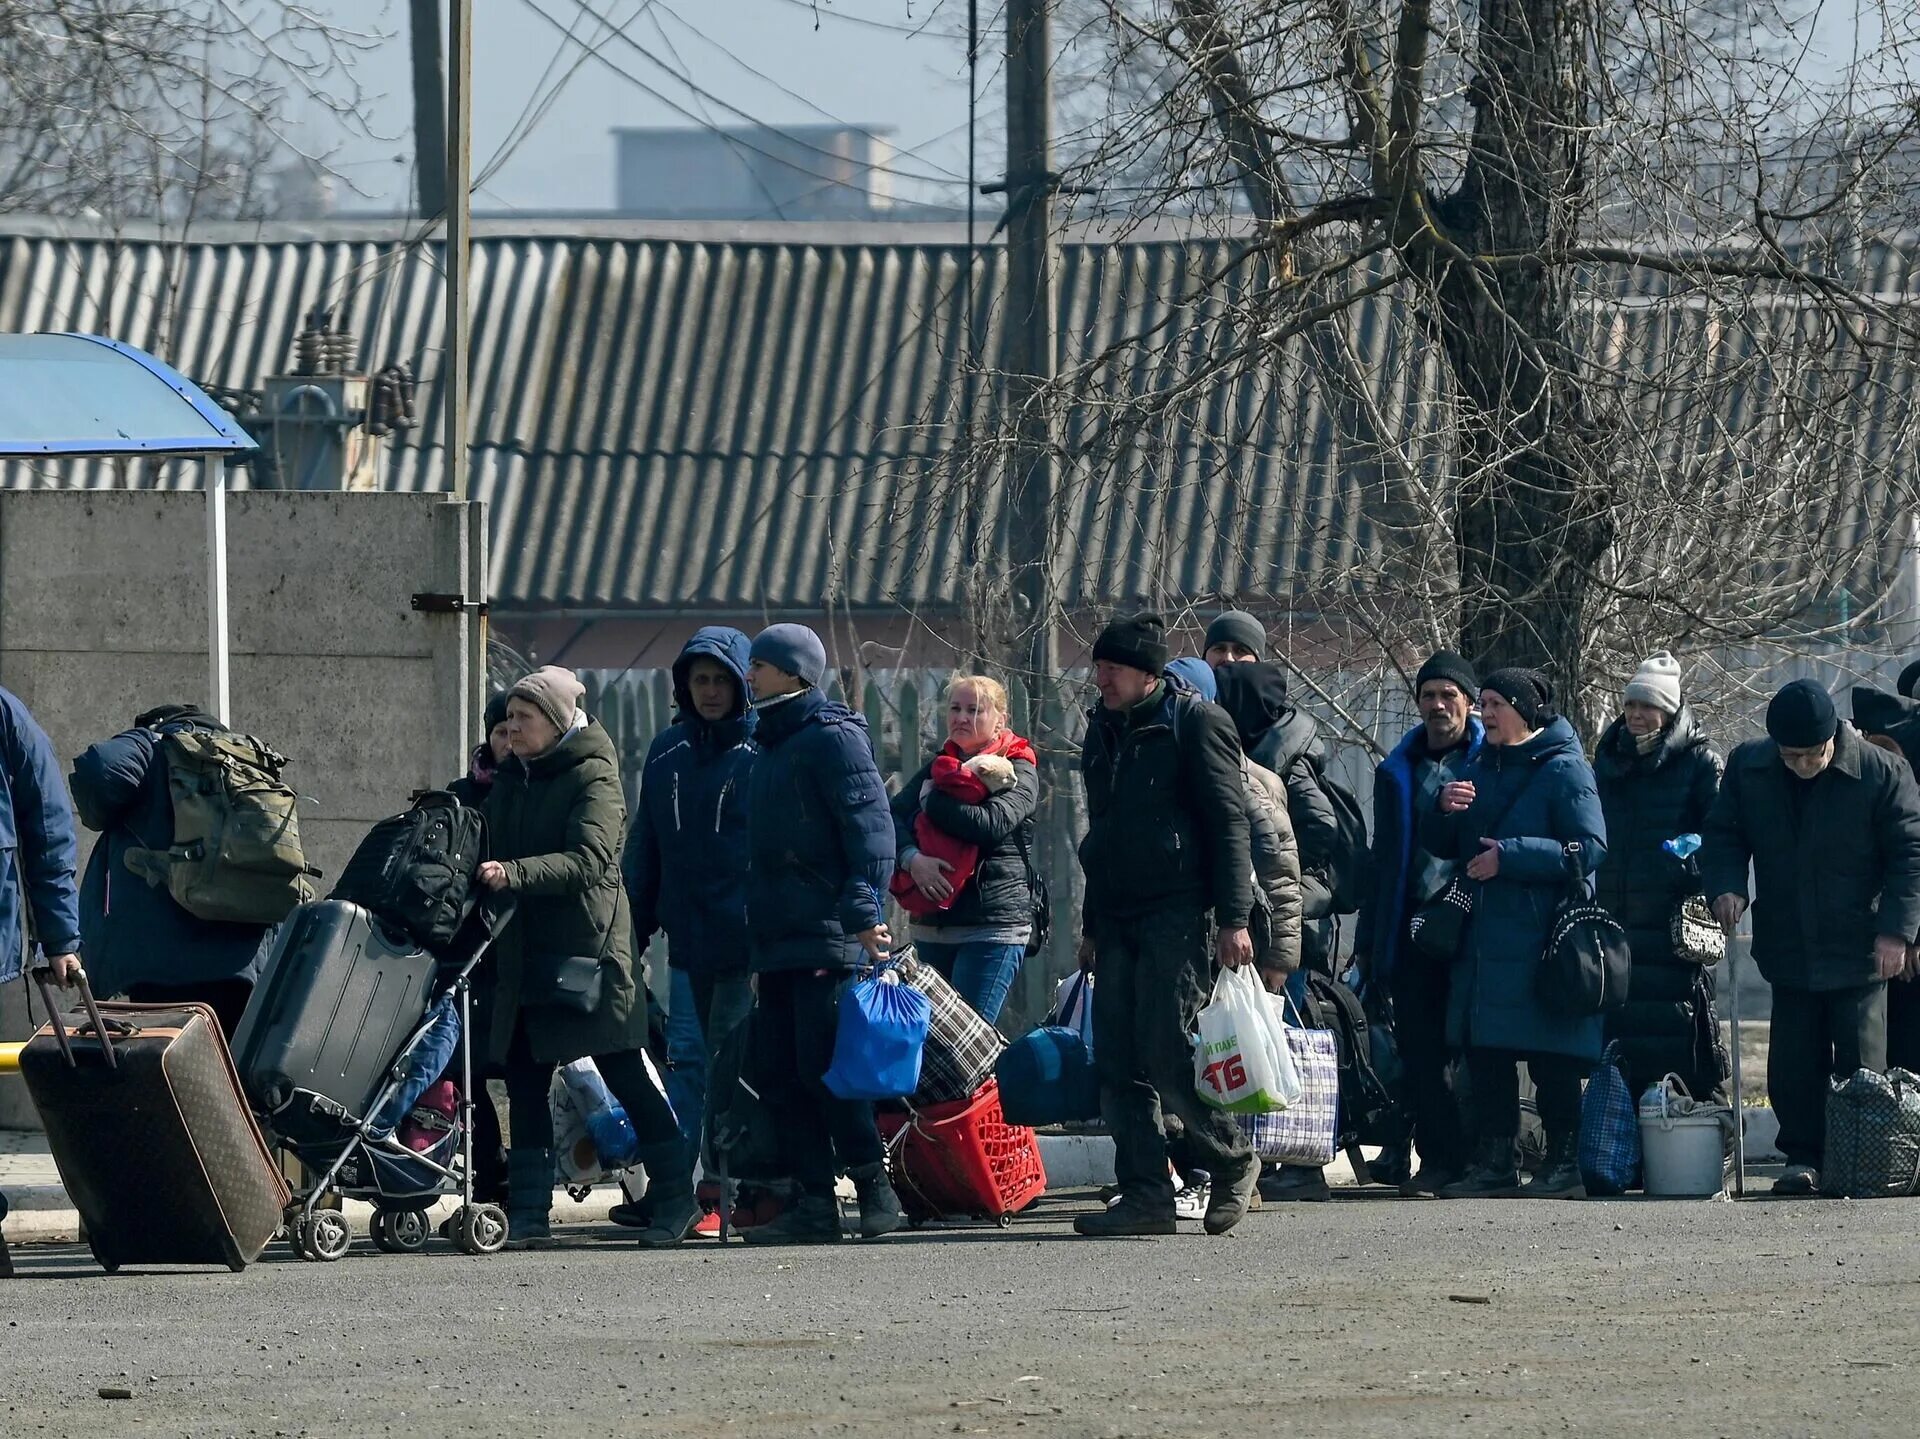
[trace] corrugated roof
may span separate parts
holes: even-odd
[[[497,227],[476,237],[473,267],[472,494],[493,504],[495,602],[507,609],[604,611],[927,607],[961,603],[970,566],[1006,552],[997,464],[985,456],[976,479],[963,478],[967,249],[951,242],[831,243],[815,237],[706,239],[632,231],[556,236]],[[1128,347],[1065,421],[1067,453],[1084,456],[1062,479],[1067,518],[1060,551],[1066,595],[1086,603],[1309,592],[1377,552],[1381,534],[1370,504],[1344,472],[1319,385],[1304,381],[1299,347],[1249,363],[1235,380],[1178,395],[1204,351],[1260,346],[1232,305],[1232,284],[1193,305],[1188,296],[1234,254],[1229,241],[1062,245],[1058,310],[1062,367],[1079,367],[1164,324],[1164,341]],[[158,353],[203,384],[246,390],[287,367],[306,312],[325,303],[358,335],[364,367],[405,360],[422,379],[419,427],[385,458],[387,483],[408,490],[445,488],[438,385],[443,290],[437,245],[399,245],[351,224],[310,237],[234,227],[193,241],[53,235],[43,223],[0,238],[0,331],[77,328],[106,332]],[[1355,345],[1393,437],[1417,451],[1440,423],[1428,352],[1384,301],[1357,315]],[[977,353],[996,356],[1003,326],[1004,251],[982,247],[973,283]],[[1665,314],[1634,332],[1650,364],[1684,363],[1703,346],[1699,323]],[[1150,392],[1173,397],[1145,428],[1103,436],[1114,400]],[[1872,252],[1879,284],[1903,289],[1912,263],[1898,246]],[[105,484],[110,470],[70,465],[38,472],[45,483]],[[147,482],[194,484],[190,471],[160,471]],[[994,397],[976,381],[982,422]]]

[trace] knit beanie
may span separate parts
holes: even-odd
[[[1779,746],[1796,749],[1818,748],[1837,734],[1838,718],[1832,700],[1824,688],[1810,679],[1798,679],[1784,686],[1773,698],[1768,707],[1766,719],[1767,733]]]
[[[520,699],[534,706],[563,734],[569,729],[585,695],[585,687],[571,670],[555,666],[545,666],[529,674],[513,686],[507,697]]]
[[[1441,650],[1430,656],[1420,668],[1415,679],[1414,691],[1416,699],[1424,685],[1431,681],[1453,682],[1467,696],[1477,698],[1480,687],[1472,666],[1456,653]]]
[[[1679,663],[1669,652],[1662,650],[1644,660],[1627,685],[1624,694],[1624,701],[1644,703],[1656,707],[1669,716],[1677,715],[1682,705]]]
[[[1914,717],[1920,710],[1920,704],[1868,685],[1858,685],[1851,692],[1853,723],[1862,733],[1868,735],[1889,735],[1895,726]]]
[[[490,736],[493,730],[506,720],[509,695],[507,691],[496,691],[490,697],[484,710],[484,735]]]
[[[1163,618],[1156,613],[1144,611],[1131,616],[1116,617],[1102,630],[1093,647],[1092,657],[1095,662],[1105,661],[1141,670],[1157,678],[1163,674],[1169,662]]]
[[[1551,683],[1541,671],[1522,667],[1509,667],[1494,671],[1481,682],[1481,690],[1496,692],[1511,705],[1531,730],[1539,730],[1557,717]]]
[[[1210,649],[1219,644],[1234,644],[1251,651],[1257,659],[1266,659],[1268,636],[1262,623],[1254,615],[1238,609],[1222,612],[1211,621],[1206,632],[1204,649]]]
[[[1920,698],[1916,691],[1920,691],[1920,659],[1908,664],[1900,673],[1896,687],[1900,695],[1909,698]]]
[[[805,625],[794,623],[781,623],[767,627],[754,639],[750,651],[750,658],[773,666],[800,679],[810,687],[817,688],[823,683],[827,668],[827,658],[823,643],[817,634]]]
[[[1218,694],[1218,684],[1213,670],[1202,658],[1184,657],[1170,662],[1167,668],[1167,673],[1182,680],[1202,698],[1210,702],[1216,701]]]

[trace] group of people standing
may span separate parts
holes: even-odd
[[[1582,1192],[1576,1153],[1582,1080],[1613,1041],[1635,1089],[1676,1072],[1698,1098],[1722,1096],[1727,1073],[1710,970],[1675,950],[1675,907],[1701,896],[1729,932],[1751,909],[1754,959],[1774,989],[1769,1087],[1789,1165],[1777,1192],[1816,1190],[1828,1075],[1920,1061],[1920,706],[1905,675],[1899,695],[1857,686],[1849,726],[1820,685],[1797,680],[1770,701],[1765,735],[1721,758],[1685,698],[1679,663],[1663,652],[1640,665],[1590,759],[1540,671],[1506,667],[1481,676],[1458,654],[1432,654],[1412,677],[1419,721],[1377,765],[1370,834],[1325,770],[1325,744],[1253,615],[1218,615],[1200,656],[1174,658],[1158,615],[1118,616],[1097,637],[1081,767],[1088,809],[1078,959],[1093,975],[1094,1065],[1116,1154],[1117,1198],[1075,1223],[1084,1235],[1171,1233],[1178,1175],[1207,1175],[1206,1230],[1224,1233],[1259,1201],[1327,1198],[1318,1169],[1262,1170],[1239,1126],[1195,1096],[1190,1036],[1219,968],[1252,965],[1276,991],[1335,970],[1334,916],[1356,913],[1350,963],[1399,1042],[1401,1101],[1421,1163],[1398,1181],[1406,1197],[1572,1196]],[[942,749],[889,797],[864,718],[828,696],[825,646],[806,626],[776,623],[754,638],[722,626],[698,631],[672,666],[677,721],[651,743],[630,823],[613,743],[571,671],[539,668],[489,704],[486,735],[454,793],[487,813],[490,853],[477,880],[518,900],[475,991],[485,1054],[510,1096],[511,1147],[481,1103],[482,1186],[504,1194],[512,1245],[546,1242],[555,1168],[548,1096],[555,1065],[590,1055],[639,1134],[649,1190],[621,1215],[654,1248],[712,1227],[727,1196],[696,1191],[709,1073],[723,1039],[752,1015],[755,1074],[779,1116],[793,1172],[785,1207],[734,1209],[750,1243],[829,1243],[843,1237],[835,1183],[852,1178],[864,1238],[902,1225],[870,1104],[838,1098],[826,1085],[845,981],[894,949],[886,897],[900,899],[919,955],[993,1023],[1046,914],[1033,860],[1041,775],[1034,747],[1011,728],[1007,690],[983,674],[950,680]],[[78,883],[74,824],[46,738],[18,700],[0,690],[0,760],[17,863],[0,884],[0,979],[29,919],[56,977],[86,961],[101,992],[211,1002],[231,1034],[271,939],[263,926],[209,926],[125,874],[124,851],[170,829],[159,742],[170,730],[219,724],[187,706],[157,708],[78,758],[69,783],[81,821],[104,836]],[[1542,995],[1536,970],[1571,871],[1625,927],[1633,958],[1628,1003],[1605,1013],[1572,1013]],[[554,952],[598,956],[603,984],[590,1012],[532,1000],[528,966]],[[671,980],[664,1095],[650,1070],[645,950],[664,932]],[[1415,918],[1450,891],[1471,895],[1458,949],[1440,960],[1410,940]],[[1523,1187],[1516,1163],[1523,1063],[1537,1093],[1546,1157]]]

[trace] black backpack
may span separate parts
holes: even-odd
[[[1333,1032],[1336,1041],[1339,1086],[1337,1146],[1346,1150],[1362,1144],[1390,1146],[1405,1138],[1406,1129],[1402,1113],[1388,1084],[1376,1069],[1373,1031],[1362,998],[1343,981],[1317,970],[1307,970],[1306,1021],[1310,1027]]]
[[[1371,899],[1373,880],[1373,863],[1365,818],[1358,800],[1346,786],[1316,767],[1316,778],[1335,815],[1339,836],[1334,854],[1330,856],[1329,878],[1332,895],[1332,914],[1356,914]]]
[[[486,825],[481,811],[462,805],[452,793],[436,790],[420,794],[411,810],[378,822],[355,851],[330,897],[357,904],[422,947],[439,955],[455,934],[467,912],[476,870],[486,855]]]

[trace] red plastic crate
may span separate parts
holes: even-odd
[[[957,1216],[994,1220],[1005,1228],[1016,1214],[1031,1205],[1045,1190],[1046,1178],[1033,1129],[1005,1123],[996,1080],[990,1079],[968,1099],[876,1115],[888,1151],[893,1182],[911,1222]]]

